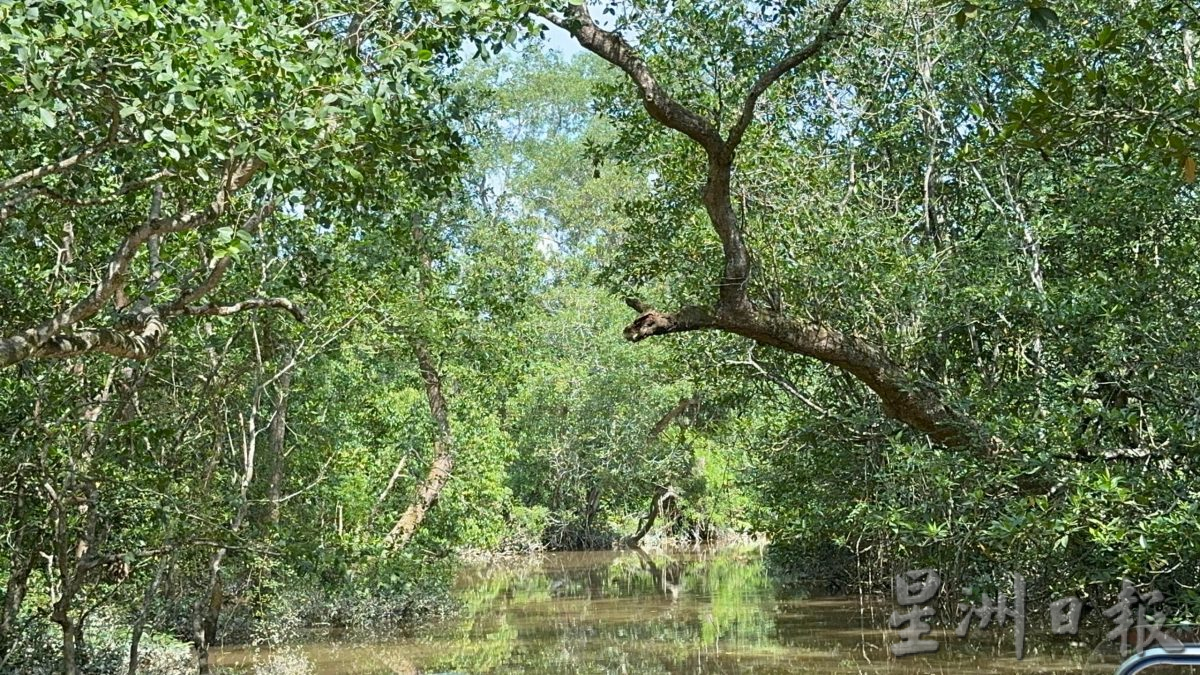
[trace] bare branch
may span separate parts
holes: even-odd
[[[194,316],[229,316],[245,311],[272,308],[287,311],[300,323],[304,323],[306,319],[304,312],[300,307],[287,298],[278,297],[274,298],[252,298],[230,305],[218,305],[214,304],[186,306],[179,314]]]
[[[643,104],[651,117],[668,127],[685,134],[703,147],[711,154],[721,152],[724,144],[715,125],[681,104],[671,97],[657,81],[646,64],[627,41],[620,34],[602,29],[594,23],[583,2],[567,6],[566,16],[556,13],[543,14],[545,19],[569,32],[584,47],[623,70],[634,82],[642,96]]]
[[[110,139],[52,164],[44,165],[9,178],[0,183],[0,194],[36,181],[48,176],[69,170],[81,162],[107,150],[115,143]]]
[[[758,100],[777,80],[818,54],[834,35],[834,30],[851,0],[839,0],[825,18],[817,35],[806,45],[788,55],[767,71],[761,74],[751,87],[744,102],[738,119],[730,131],[726,141],[727,151],[731,153],[736,150],[752,120]]]

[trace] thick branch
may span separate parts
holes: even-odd
[[[741,312],[750,309],[747,293],[751,263],[749,250],[743,238],[740,225],[731,201],[731,189],[732,158],[727,154],[709,156],[708,177],[702,196],[702,200],[711,223],[721,242],[725,265],[718,291],[718,306],[727,311]]]
[[[636,320],[624,329],[624,336],[628,341],[637,342],[651,336],[715,328],[717,325],[715,317],[706,309],[694,306],[686,307],[675,313],[667,313],[650,308],[639,300],[631,298],[626,300],[627,304],[636,310],[642,312]]]
[[[241,312],[265,309],[280,309],[288,312],[302,324],[305,318],[302,308],[285,298],[254,298],[230,305],[195,305],[161,314],[153,308],[148,308],[135,316],[125,316],[115,327],[87,329],[56,334],[39,345],[18,344],[17,349],[24,349],[25,358],[66,358],[91,353],[102,353],[126,359],[143,360],[155,355],[168,331],[165,320],[173,316],[230,316]],[[0,363],[8,355],[3,351],[9,341],[0,342]],[[19,336],[10,340],[21,340]]]
[[[639,89],[643,104],[651,117],[666,126],[685,134],[706,149],[710,154],[720,153],[723,143],[716,127],[710,122],[673,99],[657,81],[645,63],[631,46],[620,34],[600,28],[593,21],[583,2],[568,6],[565,16],[556,13],[546,14],[544,18],[567,31],[585,48],[616,66],[626,73]]]
[[[929,436],[935,442],[945,446],[992,451],[993,444],[971,419],[947,406],[936,388],[911,375],[909,370],[896,363],[880,348],[860,337],[844,333],[820,323],[793,320],[781,315],[756,310],[740,313],[721,312],[712,314],[698,308],[688,307],[674,314],[651,309],[642,313],[625,331],[626,338],[635,342],[648,337],[692,330],[715,329],[749,338],[758,343],[816,359],[850,374],[877,394],[887,416]],[[637,301],[638,307],[645,308],[645,304]]]
[[[53,336],[38,346],[30,348],[26,358],[64,358],[99,352],[122,358],[144,360],[155,353],[167,331],[166,326],[158,316],[152,316],[136,330],[123,330],[112,328],[87,329]],[[0,363],[5,355],[0,351]]]
[[[953,447],[990,449],[991,444],[973,421],[943,403],[941,393],[933,386],[923,382],[888,357],[882,349],[857,336],[847,334],[819,323],[795,321],[777,314],[756,311],[743,315],[722,315],[718,320],[721,329],[750,338],[759,343],[817,359],[840,369],[856,378],[879,396],[884,414],[926,434],[936,443]]]
[[[759,76],[750,89],[743,103],[739,117],[730,131],[726,143],[728,152],[733,153],[739,145],[747,129],[752,121],[758,100],[777,80],[818,54],[834,35],[834,30],[851,0],[839,0],[825,18],[817,35],[806,45],[788,55],[774,66]]]

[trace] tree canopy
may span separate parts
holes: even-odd
[[[927,565],[995,585],[999,561],[1039,580],[1042,592],[1101,596],[1103,584],[1132,575],[1173,594],[1175,619],[1197,619],[1197,508],[1200,191],[1195,182],[1200,146],[1200,11],[1178,0],[1041,2],[720,1],[488,2],[17,0],[0,6],[0,344],[0,576],[7,588],[0,618],[0,669],[134,673],[142,633],[186,640],[202,673],[215,640],[282,640],[303,623],[382,624],[416,618],[445,585],[455,553],[632,545],[649,536],[698,543],[763,532],[783,570],[811,570],[875,590],[897,565]],[[580,49],[569,57],[546,47],[547,31],[563,31]],[[120,650],[102,648],[120,630]]]

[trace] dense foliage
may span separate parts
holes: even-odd
[[[1200,192],[1195,182],[1200,146],[1200,13],[1175,0],[972,3],[609,2],[548,7],[502,2],[170,2],[27,0],[0,5],[0,400],[0,581],[0,671],[71,673],[209,666],[214,641],[285,641],[304,625],[382,626],[435,612],[457,552],[634,545],[645,537],[694,543],[765,532],[783,572],[881,591],[895,569],[934,566],[955,583],[994,589],[1019,570],[1042,597],[1076,593],[1098,603],[1126,577],[1164,589],[1178,621],[1200,614],[1199,387]],[[536,39],[549,21],[586,48],[566,58]]]

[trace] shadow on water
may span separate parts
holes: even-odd
[[[555,553],[462,570],[454,591],[463,608],[457,617],[423,627],[412,635],[324,638],[288,648],[310,660],[319,675],[394,673],[897,673],[1034,673],[1043,674],[1113,673],[1113,655],[1101,660],[1091,650],[1058,643],[1041,644],[1031,632],[1023,661],[1014,657],[1011,630],[987,631],[965,642],[940,631],[932,636],[942,644],[938,654],[894,659],[887,649],[899,636],[886,625],[892,608],[855,597],[812,597],[797,591],[781,591],[769,579],[758,551],[725,550],[685,554],[651,554],[640,551]],[[270,653],[229,647],[218,655],[218,664],[247,669]]]

